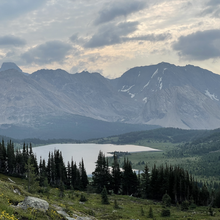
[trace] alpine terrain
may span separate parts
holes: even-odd
[[[209,71],[201,68],[189,65],[183,67],[177,66],[167,63],[160,63],[155,65],[133,68],[124,73],[121,77],[114,79],[108,79],[97,73],[84,72],[72,74],[60,69],[56,70],[39,70],[31,74],[23,73],[21,69],[14,63],[3,63],[0,72],[0,133],[17,138],[26,138],[30,137],[43,138],[69,138],[82,139],[100,137],[108,135],[114,135],[131,131],[142,130],[159,127],[175,127],[187,129],[213,129],[219,127],[220,123],[220,76]]]

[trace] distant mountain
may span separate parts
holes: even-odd
[[[220,76],[209,71],[189,65],[182,67],[177,66],[166,63],[161,63],[157,65],[142,67],[136,67],[126,72],[119,78],[114,80],[114,85],[119,92],[134,100],[134,102],[142,103],[142,108],[137,118],[133,123],[139,123],[156,124],[165,127],[174,127],[190,129],[211,129],[220,127],[220,104],[219,100],[220,94]]]
[[[105,78],[98,73],[92,73],[86,72],[71,74],[61,69],[55,70],[40,70],[26,76],[16,64],[10,63],[3,63],[0,72],[0,112],[0,134],[11,136],[18,138],[63,138],[84,139],[101,137],[120,134],[132,131],[142,130],[152,128],[146,125],[151,125],[169,127],[175,127],[187,129],[212,129],[220,127],[220,76],[209,71],[189,65],[181,67],[166,63],[142,67],[136,67],[129,70],[120,77],[112,80]],[[76,132],[77,128],[76,125],[80,125],[80,132]],[[78,134],[81,138],[76,138]]]
[[[22,72],[22,71],[15,63],[11,62],[4,62],[1,67],[0,70],[1,71],[3,71],[11,69],[17,70],[18,72]]]

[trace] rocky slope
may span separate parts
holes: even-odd
[[[19,127],[36,129],[44,125],[45,132],[48,126],[55,123],[54,127],[59,127],[61,121],[65,122],[62,126],[66,127],[66,121],[70,121],[74,123],[80,123],[79,118],[75,121],[75,117],[86,117],[91,123],[91,119],[99,120],[98,124],[104,121],[113,123],[118,122],[133,124],[140,124],[157,125],[165,127],[176,127],[190,129],[211,129],[219,127],[220,123],[220,76],[209,71],[189,65],[181,67],[166,63],[142,67],[136,67],[129,70],[120,77],[112,80],[105,78],[98,73],[90,73],[86,72],[70,74],[63,70],[40,70],[29,75],[25,75],[19,67],[13,63],[3,63],[0,72],[0,112],[0,129],[7,129],[15,126]],[[99,127],[99,129],[103,128],[104,124]],[[34,130],[29,133],[35,134]],[[82,125],[86,127],[89,123]]]

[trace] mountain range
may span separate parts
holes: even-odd
[[[177,66],[167,63],[160,63],[156,65],[131,68],[120,77],[115,79],[108,79],[97,73],[84,72],[72,74],[60,69],[54,70],[39,70],[31,74],[24,73],[16,64],[8,62],[2,64],[0,71],[0,134],[14,137],[15,138],[68,138],[81,139],[96,138],[105,136],[121,134],[126,132],[150,129],[158,127],[171,127],[187,129],[212,129],[220,127],[220,76],[204,69],[190,65],[184,66]]]

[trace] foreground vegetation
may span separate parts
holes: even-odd
[[[64,219],[55,211],[60,208],[71,216],[88,216],[92,219],[190,219],[220,219],[220,178],[220,146],[220,130],[208,131],[189,131],[169,128],[171,129],[158,129],[151,131],[131,133],[119,136],[89,141],[96,143],[129,144],[140,145],[160,149],[160,152],[125,153],[121,152],[114,152],[112,158],[108,158],[100,151],[92,177],[88,180],[83,159],[78,166],[72,161],[65,165],[62,158],[62,152],[56,151],[49,153],[47,162],[42,159],[38,165],[36,158],[32,151],[32,147],[24,144],[22,149],[14,151],[14,145],[10,140],[6,145],[3,140],[0,144],[0,189],[2,193],[0,197],[0,219]],[[51,208],[45,213],[31,209],[25,211],[14,207],[28,195],[32,195],[47,200]],[[141,173],[133,172],[132,167],[142,171]],[[113,167],[110,173],[109,167]],[[123,171],[118,168],[122,167]]]
[[[28,193],[27,188],[28,184],[26,180],[18,178],[10,177],[0,174],[0,188],[1,192],[0,199],[0,219],[35,219],[39,220],[46,219],[65,219],[60,215],[56,211],[59,206],[61,208],[72,217],[77,216],[87,216],[93,219],[106,219],[111,220],[122,219],[138,219],[142,220],[148,218],[150,213],[154,216],[148,219],[155,219],[159,220],[164,219],[189,219],[193,220],[210,219],[220,219],[220,213],[218,208],[212,208],[210,213],[209,207],[190,205],[186,210],[179,204],[168,207],[171,216],[163,217],[160,215],[168,208],[162,202],[149,200],[123,195],[108,195],[109,204],[102,204],[102,200],[101,195],[91,192],[90,186],[86,191],[64,190],[64,194],[60,198],[60,190],[57,188],[53,188],[49,187],[47,193],[37,192],[32,194]],[[28,195],[35,196],[45,200],[50,204],[50,208],[46,213],[32,209],[24,210],[14,207],[17,203],[23,201],[24,197]],[[80,202],[82,197],[86,197],[86,201]],[[14,189],[17,189],[20,194],[14,193]],[[151,208],[153,212],[149,212]],[[12,183],[9,178],[13,181]]]

